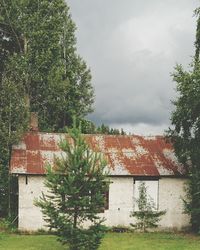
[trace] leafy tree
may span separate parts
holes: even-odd
[[[24,132],[27,128],[28,120],[28,115],[25,94],[25,90],[23,84],[21,73],[13,61],[11,61],[9,65],[4,72],[4,73],[0,82],[0,145],[0,217],[8,215],[10,212],[9,205],[9,176],[8,178],[10,155],[11,157],[11,151],[12,145],[18,141]],[[19,74],[14,74],[18,71]]]
[[[86,64],[78,54],[76,50],[75,25],[72,20],[69,12],[69,8],[64,0],[1,0],[0,3],[0,137],[1,141],[0,150],[0,198],[1,202],[0,215],[7,214],[8,206],[8,191],[9,187],[8,168],[12,143],[16,143],[27,127],[28,116],[27,113],[33,111],[38,112],[40,125],[40,130],[55,131],[67,125],[72,125],[72,115],[82,118],[87,114],[92,111],[93,97],[93,89],[91,85],[91,74]]]
[[[103,236],[105,229],[102,225],[103,220],[97,215],[102,209],[104,206],[104,194],[108,188],[108,183],[104,173],[106,163],[98,153],[93,153],[85,141],[79,129],[74,128],[69,131],[69,138],[60,144],[61,149],[67,154],[63,159],[56,159],[55,166],[54,168],[48,167],[46,180],[45,184],[49,191],[48,194],[44,194],[36,204],[40,206],[47,222],[50,228],[55,229],[62,243],[69,244],[71,250],[89,250],[97,249]],[[83,228],[83,224],[86,220],[91,225],[87,228]]]
[[[84,119],[79,119],[77,122],[78,126],[81,128],[81,132],[84,134],[95,134],[98,132],[96,131],[97,129],[95,125],[92,121]]]
[[[190,70],[187,71],[183,69],[182,65],[177,65],[173,74],[173,78],[177,85],[177,91],[179,95],[174,102],[175,108],[171,116],[171,121],[172,127],[168,131],[167,135],[174,144],[175,152],[180,162],[184,164],[188,171],[189,179],[189,185],[187,191],[187,199],[185,200],[186,210],[191,216],[192,231],[196,232],[200,232],[200,65],[199,61],[200,35],[200,9],[197,9],[195,12],[198,18],[197,22],[196,43],[195,41],[196,51],[193,62],[190,66]]]
[[[136,202],[138,206],[138,211],[133,211],[130,216],[132,217],[136,217],[137,220],[135,224],[132,224],[130,225],[136,229],[142,230],[144,232],[148,231],[147,230],[147,228],[154,228],[158,226],[158,222],[159,222],[161,218],[159,218],[167,212],[163,211],[157,211],[155,207],[155,205],[152,199],[147,193],[147,188],[144,182],[141,182],[139,188],[139,197],[136,201]]]
[[[94,93],[91,84],[91,74],[86,64],[78,54],[76,50],[75,25],[72,20],[69,12],[69,8],[64,0],[44,0],[40,1],[36,0],[2,0],[0,4],[0,37],[1,41],[0,50],[0,55],[2,59],[2,66],[6,62],[8,58],[14,54],[19,66],[23,69],[24,74],[26,74],[25,88],[30,102],[30,111],[39,112],[40,129],[54,131],[72,124],[72,116],[83,118],[87,114],[92,111],[93,97]]]
[[[26,129],[27,129],[28,117],[26,101],[26,93],[24,85],[25,75],[22,67],[19,67],[16,56],[13,54],[20,53],[20,49],[23,44],[21,39],[18,35],[18,31],[12,29],[11,22],[11,18],[4,22],[4,16],[10,15],[12,18],[18,14],[10,9],[5,10],[4,5],[5,1],[3,0],[0,3],[0,142],[0,200],[0,217],[4,217],[11,214],[10,206],[13,199],[11,199],[9,194],[13,178],[9,178],[9,165],[11,153],[11,148],[13,143],[16,143]],[[12,6],[11,0],[7,0],[7,5]]]
[[[0,3],[0,80],[2,79],[2,75],[5,69],[5,65],[7,60],[9,56],[14,54],[15,53],[20,53],[20,51],[23,46],[22,39],[21,40],[19,33],[18,35],[18,30],[13,30],[11,23],[12,23],[12,18],[16,18],[17,12],[12,7],[11,9],[12,3],[13,2],[14,4],[14,1],[8,0],[1,0]],[[8,8],[6,9],[4,8],[5,4],[6,1],[6,3]],[[10,19],[6,18],[6,17],[10,16]],[[4,20],[7,19],[7,21]]]

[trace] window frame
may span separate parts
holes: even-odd
[[[134,184],[133,193],[133,198],[134,202],[133,203],[134,211],[139,211],[136,203],[136,199],[137,199],[139,198],[135,196],[135,193],[136,181],[145,181],[143,182],[150,181],[156,181],[157,183],[156,202],[155,199],[148,193],[148,189],[147,192],[147,194],[152,198],[154,203],[155,203],[155,210],[158,211],[159,211],[159,182],[160,178],[159,177],[149,176],[137,176],[139,177],[134,177],[133,180],[133,186]]]

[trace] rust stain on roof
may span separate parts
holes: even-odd
[[[134,135],[130,136],[108,135],[84,135],[87,142],[92,150],[102,152],[108,161],[108,168],[111,175],[126,176],[124,175],[139,176],[181,176],[186,174],[184,167],[177,161],[171,144],[166,142],[163,136],[145,137]],[[11,161],[10,172],[17,174],[45,174],[45,165],[54,163],[54,157],[61,157],[64,155],[59,146],[59,144],[64,138],[69,139],[69,137],[65,134],[31,132],[27,133],[19,144],[13,147]]]

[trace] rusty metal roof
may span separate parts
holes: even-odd
[[[182,176],[186,174],[184,167],[177,161],[171,144],[166,142],[163,136],[147,137],[133,135],[129,136],[115,135],[84,135],[88,143],[93,150],[102,152],[108,160],[108,167],[110,175],[125,176],[131,175],[132,176]],[[55,156],[59,157],[63,153],[59,147],[59,142],[65,138],[70,138],[65,134],[33,132],[28,132],[18,145],[13,146],[11,161],[10,172],[16,174],[45,174],[45,167],[47,163],[53,164]]]

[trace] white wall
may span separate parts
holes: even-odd
[[[164,217],[163,215],[161,222],[160,220],[161,227],[166,228],[175,228],[180,229],[188,226],[189,224],[189,220],[190,220],[189,216],[183,213],[184,207],[182,198],[186,197],[185,196],[185,187],[187,183],[187,181],[183,179],[167,178],[163,178],[159,180],[159,209],[162,210],[167,210],[167,212]]]
[[[130,222],[130,213],[133,209],[133,178],[120,177],[110,178],[111,183],[109,189],[109,210],[105,210],[105,212],[101,215],[106,218],[105,224],[108,226],[113,226],[122,225],[129,226]]]
[[[27,179],[27,185],[26,182],[26,177],[24,176],[20,176],[18,177],[19,187],[19,224],[18,226],[20,230],[35,230],[40,229],[44,226],[44,222],[42,216],[42,214],[40,208],[36,207],[34,204],[35,199],[40,197],[42,191],[45,193],[46,189],[43,182],[45,177],[41,176],[28,176]]]
[[[114,177],[110,178],[111,182],[109,192],[109,210],[105,210],[101,215],[106,218],[105,224],[109,226],[129,226],[133,219],[129,216],[134,207],[134,184],[132,177]],[[175,228],[180,229],[188,225],[189,221],[188,215],[182,214],[183,208],[183,204],[181,196],[184,196],[184,185],[185,181],[184,179],[166,178],[159,179],[159,190],[158,201],[160,210],[167,210],[167,213],[163,217],[160,223],[160,228]],[[43,184],[44,178],[43,176],[28,176],[28,181],[27,185],[25,176],[19,176],[19,229],[28,230],[36,230],[44,227],[44,223],[40,209],[34,205],[34,200],[40,196],[42,191],[46,192],[46,189]]]

